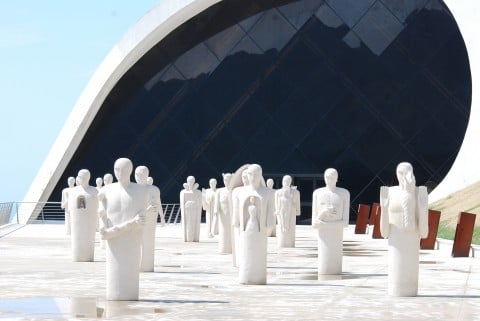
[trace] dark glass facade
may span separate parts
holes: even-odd
[[[162,193],[163,202],[178,202],[178,194],[187,175],[194,175],[201,186],[208,186],[208,179],[215,176],[221,185],[221,172],[233,172],[244,163],[261,163],[266,178],[275,177],[278,189],[281,175],[291,174],[302,193],[303,219],[311,216],[309,206],[313,189],[322,186],[322,172],[330,166],[339,171],[339,185],[350,190],[352,211],[361,203],[377,201],[379,186],[395,184],[395,167],[401,160],[413,163],[418,184],[425,184],[431,188],[441,181],[453,163],[462,142],[469,118],[471,98],[471,77],[466,49],[454,18],[441,0],[334,0],[268,1],[224,0],[193,18],[175,30],[143,56],[122,78],[109,94],[51,196],[50,201],[58,201],[69,176],[75,175],[81,167],[90,169],[93,178],[113,171],[113,162],[120,157],[130,157],[136,165],[147,165]]]

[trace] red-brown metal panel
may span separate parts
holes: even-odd
[[[474,230],[476,215],[471,213],[460,212],[458,217],[457,224],[453,246],[452,251],[452,257],[469,257],[470,248]]]
[[[428,215],[428,234],[426,238],[420,240],[420,248],[423,249],[434,249],[437,236],[438,229],[441,213],[440,211],[433,210],[429,210]]]
[[[367,225],[368,221],[368,217],[370,212],[370,206],[365,204],[359,204],[358,207],[356,223],[355,230],[355,234],[366,234]]]
[[[375,213],[374,218],[374,226],[372,234],[372,238],[376,239],[380,239],[384,237],[381,235],[380,226],[381,208],[378,203],[374,203],[374,205],[377,204]]]

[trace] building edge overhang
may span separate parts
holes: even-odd
[[[105,99],[114,86],[129,69],[150,49],[174,30],[188,20],[221,0],[176,0],[174,1],[163,1],[146,13],[122,38],[111,50],[94,73],[73,108],[59,134],[42,164],[40,169],[29,188],[18,211],[18,222],[23,223],[34,220],[39,214],[35,209],[34,203],[46,202],[75,152]]]
[[[199,13],[222,0],[178,0],[174,1],[163,1],[148,12],[128,31],[121,40],[109,53],[91,78],[74,107],[26,194],[23,200],[24,204],[19,211],[19,222],[25,223],[36,218],[38,214],[34,212],[32,203],[43,202],[47,200],[79,145],[90,125],[108,94],[128,69],[156,44],[176,28]],[[476,35],[478,23],[476,18],[480,12],[480,3],[475,0],[465,0],[461,2],[454,0],[443,0],[455,18],[465,42],[470,62],[472,81],[472,98],[470,118],[464,140],[453,166],[442,182],[430,193],[430,202],[440,199],[460,189],[480,180],[480,153],[476,152],[476,145],[480,138],[480,107],[476,107],[480,100],[480,83],[478,79],[480,72],[480,40]]]
[[[469,59],[471,75],[472,93],[470,116],[466,132],[458,154],[452,166],[446,176],[434,190],[429,195],[429,202],[432,203],[446,197],[451,194],[480,180],[480,152],[478,152],[478,145],[480,141],[480,39],[478,36],[478,28],[480,24],[477,19],[480,14],[480,2],[475,0],[466,0],[462,1],[452,0],[443,0],[453,15],[456,21],[465,43]]]

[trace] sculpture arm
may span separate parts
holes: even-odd
[[[342,219],[344,226],[348,226],[349,221],[350,203],[350,194],[347,190],[343,190],[345,191],[345,194],[343,198],[343,208]]]
[[[107,227],[109,226],[108,222],[107,211],[107,199],[106,199],[104,190],[101,190],[97,195],[99,203],[98,206],[97,213],[100,219],[101,219],[104,226]]]
[[[232,204],[233,202],[232,209],[232,226],[237,227],[241,226],[240,225],[239,216],[239,207],[238,203],[239,203],[238,197],[236,194],[238,193],[236,193],[232,195]]]
[[[388,238],[389,236],[390,229],[389,216],[388,210],[389,200],[389,187],[385,186],[382,186],[380,190],[380,205],[381,211],[380,224],[380,228],[381,234],[384,238]]]
[[[62,209],[66,209],[67,211],[68,203],[68,192],[65,190],[62,191],[61,207]]]
[[[427,190],[425,186],[419,186],[417,192],[417,208],[418,226],[418,230],[420,238],[424,238],[428,236],[428,228],[429,230],[428,221],[428,194]]]
[[[295,199],[294,197],[295,204],[296,216],[300,216],[301,214],[301,206],[300,193],[297,189],[295,192]]]
[[[316,216],[317,210],[317,201],[316,197],[317,195],[316,191],[314,191],[312,197],[312,214],[311,223],[313,227],[316,227],[317,225],[317,214]]]
[[[114,227],[106,228],[102,227],[100,230],[100,235],[103,240],[107,240],[115,238],[125,233],[139,228],[143,228],[145,221],[145,210],[140,210],[134,218],[113,226]],[[152,208],[149,206],[146,211],[148,211]]]

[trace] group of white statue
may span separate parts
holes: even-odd
[[[129,159],[121,158],[114,163],[114,170],[117,182],[113,184],[111,174],[105,174],[102,187],[101,178],[97,179],[97,188],[88,185],[90,174],[88,170],[80,170],[76,179],[68,178],[69,187],[62,192],[62,206],[65,210],[67,233],[71,232],[73,261],[93,261],[96,228],[106,242],[107,300],[138,300],[140,271],[153,271],[154,261],[155,230],[158,214],[164,224],[159,190],[148,175],[148,167],[140,166],[135,169],[135,184],[129,181],[134,167]],[[207,238],[218,234],[219,254],[232,254],[234,266],[238,267],[240,284],[267,284],[267,237],[276,235],[278,247],[295,247],[295,235],[296,217],[300,215],[300,192],[292,185],[292,178],[287,175],[283,177],[281,189],[273,190],[273,180],[264,180],[261,166],[257,164],[248,164],[241,167],[234,173],[223,174],[224,188],[218,188],[216,179],[209,179],[209,189],[200,191],[194,177],[189,175],[180,196],[180,203],[184,242],[198,242],[200,237],[200,224],[202,209],[206,212]],[[382,235],[388,239],[389,253],[388,271],[389,279],[389,294],[395,296],[416,296],[418,286],[419,250],[420,239],[428,234],[428,195],[425,187],[416,187],[412,166],[408,163],[400,163],[397,168],[398,187],[381,187],[380,198]],[[338,172],[330,167],[324,174],[326,186],[313,191],[312,204],[312,226],[317,230],[318,248],[318,275],[342,274],[343,231],[349,220],[350,196],[346,189],[337,187]]]

